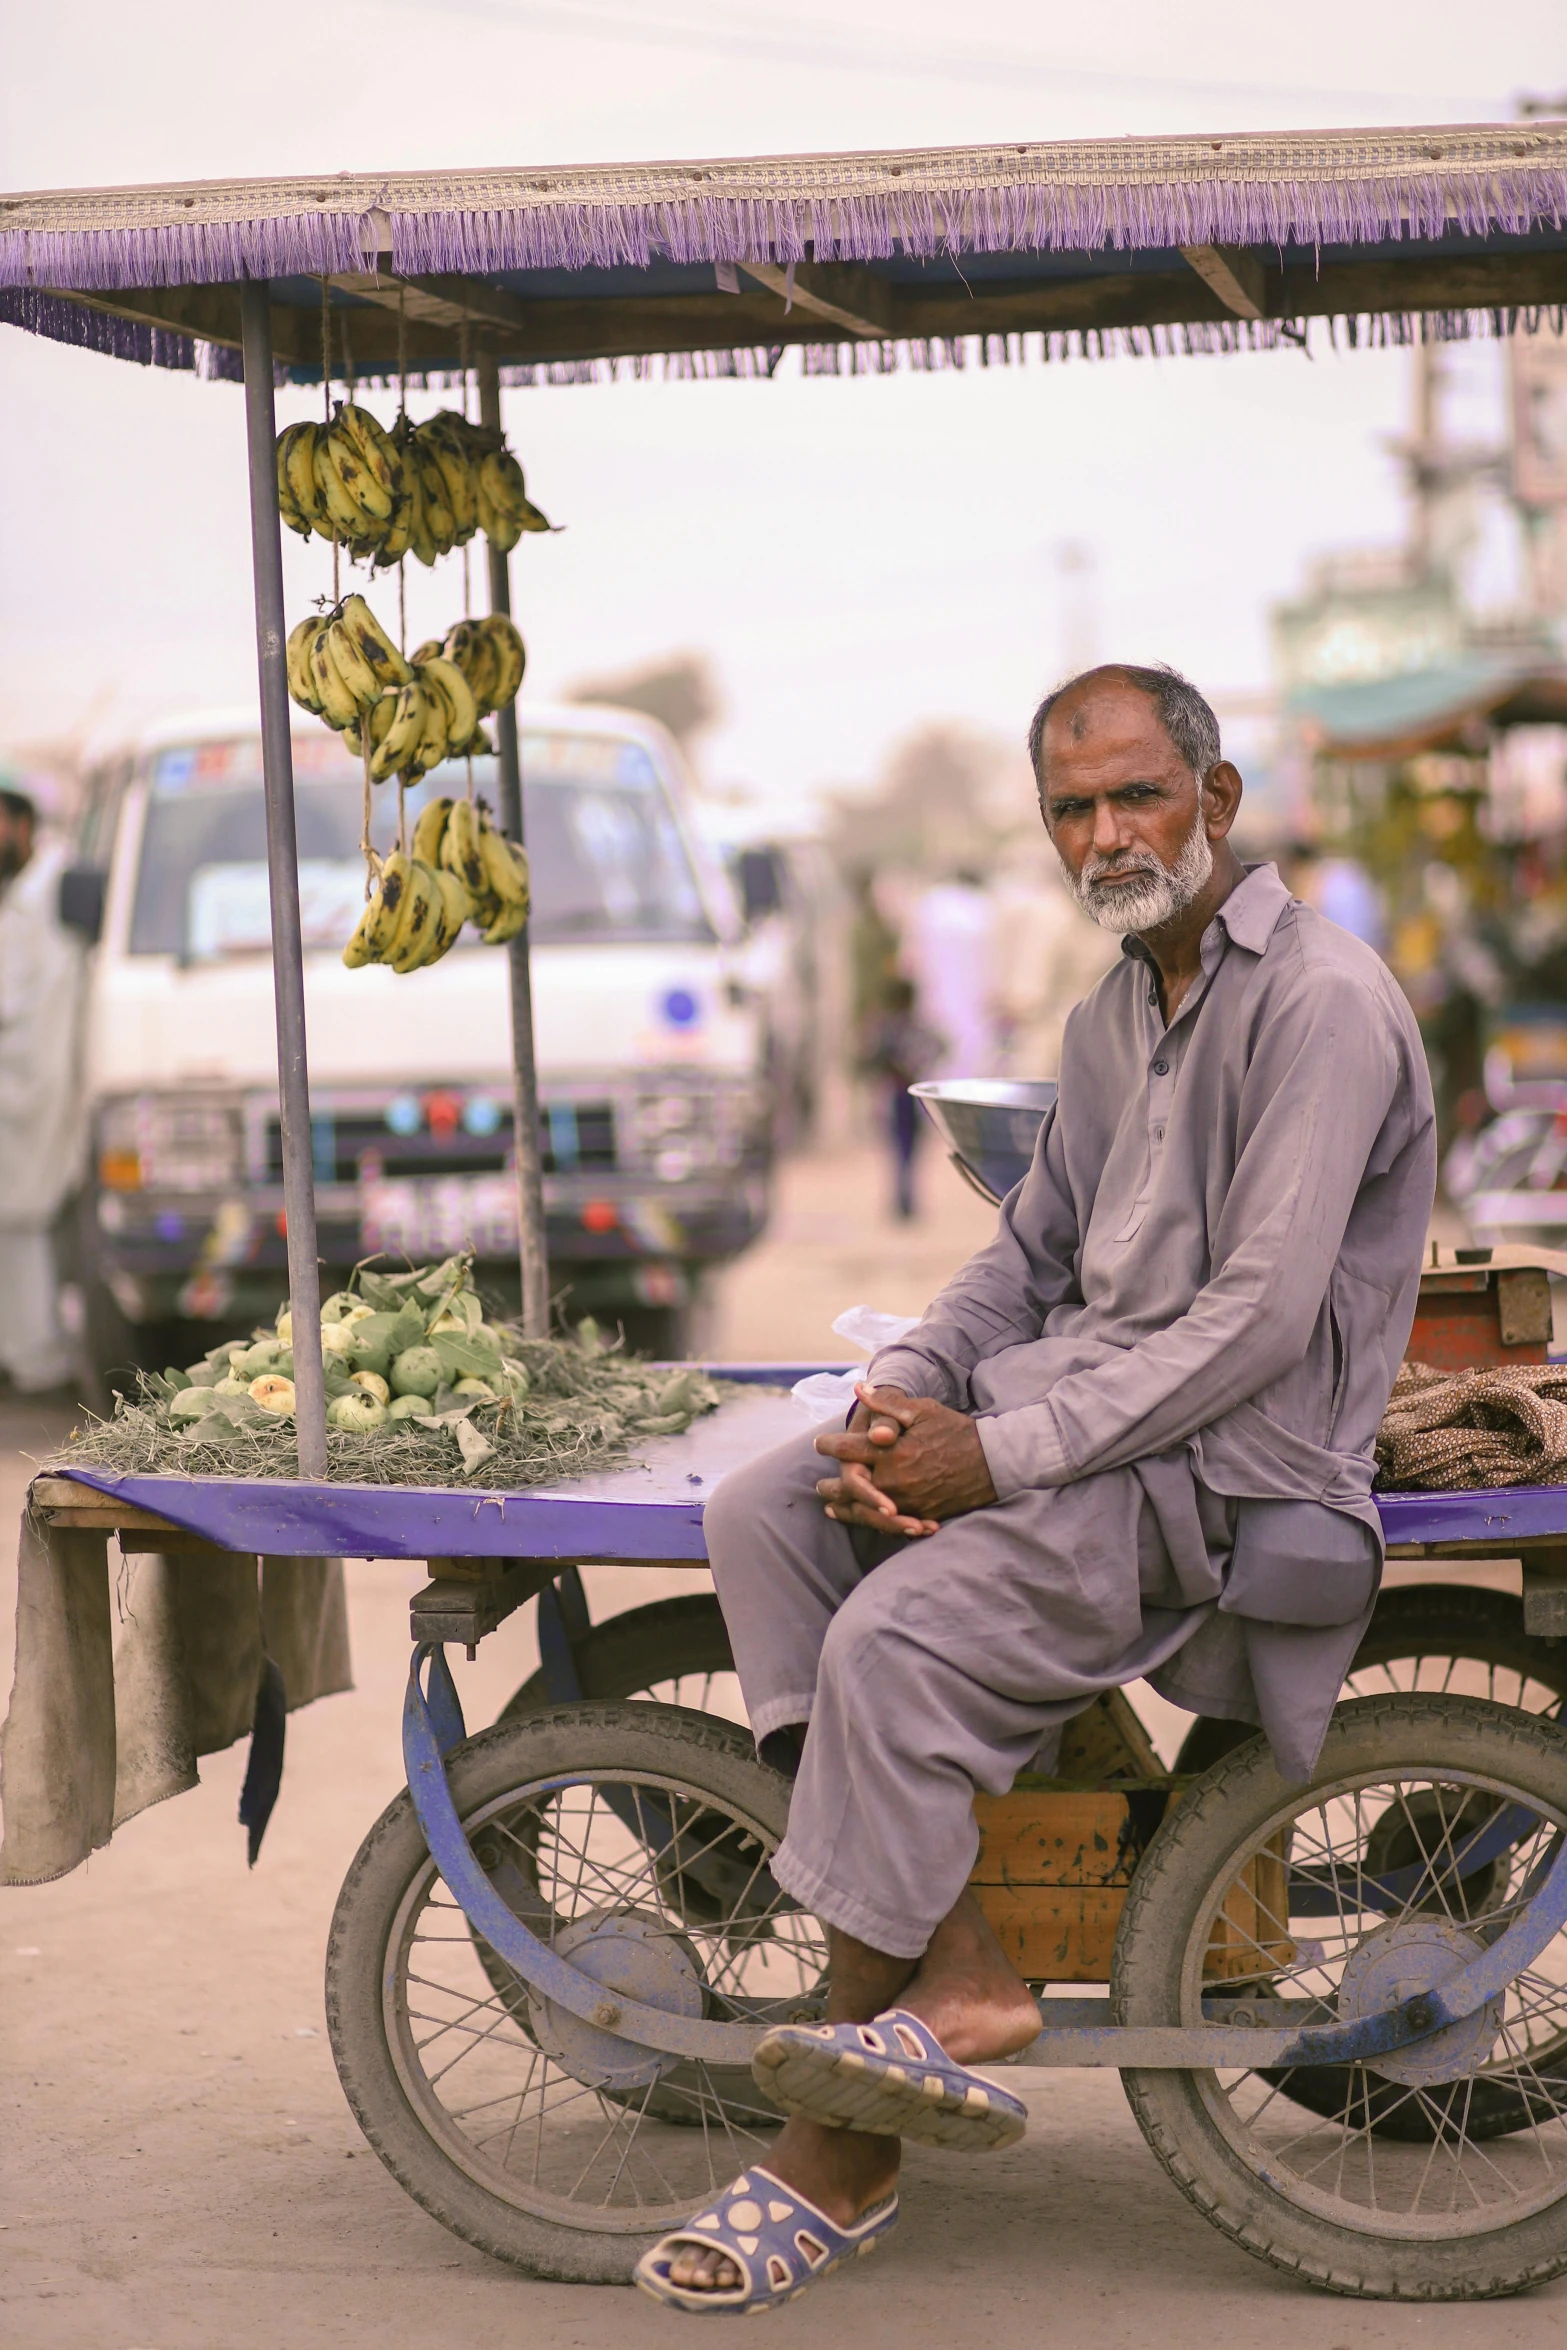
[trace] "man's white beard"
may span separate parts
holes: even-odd
[[[1091,853],[1078,876],[1062,865],[1077,905],[1099,926],[1121,934],[1138,934],[1159,928],[1187,909],[1203,891],[1213,871],[1213,852],[1200,811],[1173,867],[1165,867],[1151,851],[1131,851],[1119,856],[1103,857]],[[1091,885],[1100,877],[1109,874],[1139,873],[1145,879],[1098,890]]]

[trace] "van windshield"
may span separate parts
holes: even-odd
[[[614,735],[542,731],[521,736],[525,828],[532,873],[532,937],[539,943],[618,941],[710,941],[715,935],[663,781],[643,744]],[[132,912],[130,952],[203,960],[270,946],[260,739],[237,738],[160,750],[145,763],[148,798]],[[365,868],[359,848],[363,789],[360,764],[325,730],[293,744],[302,923],[306,947],[340,949],[363,909]],[[445,764],[407,793],[409,829],[430,796],[460,797],[467,789],[467,762]],[[374,789],[372,839],[383,856],[396,844],[396,786],[387,784]],[[495,810],[500,797],[494,756],[474,760],[475,789]]]

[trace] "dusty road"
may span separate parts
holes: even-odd
[[[413,2206],[364,2146],[339,2093],[324,2033],[320,1966],[334,1896],[362,1834],[400,1784],[396,1696],[407,1664],[406,1602],[422,1571],[372,1563],[349,1569],[358,1690],[292,1717],[285,1788],[257,1871],[247,1874],[235,1814],[243,1754],[209,1759],[200,1789],[134,1821],[91,1865],[51,1887],[0,1892],[0,2338],[9,2350],[289,2350],[365,2343],[383,2350],[462,2350],[675,2343],[683,2325],[628,2292],[533,2283],[471,2251]],[[1420,2311],[1328,2300],[1292,2286],[1227,2246],[1168,2185],[1136,2131],[1114,2076],[1061,2075],[1033,2096],[1034,2128],[1022,2147],[978,2162],[918,2154],[909,2164],[905,2227],[886,2254],[773,2320],[770,2342],[895,2345],[1158,2344],[1176,2350],[1287,2337],[1294,2350],[1357,2350],[1374,2345],[1556,2344],[1567,2321],[1567,2282],[1518,2303]],[[933,1213],[910,1233],[879,1221],[879,1176],[862,1157],[801,1162],[789,1171],[774,1236],[727,1282],[714,1349],[735,1357],[842,1355],[830,1317],[854,1301],[913,1311],[989,1226],[988,1212],[934,1161],[926,1167]],[[486,1723],[535,1662],[529,1609],[458,1670],[469,1723]],[[56,1431],[14,1406],[0,1413],[0,1506],[13,1524],[28,1465]],[[590,1570],[596,1615],[694,1579]],[[9,1641],[10,1589],[0,1587],[0,1622]]]

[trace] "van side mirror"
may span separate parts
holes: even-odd
[[[96,944],[102,934],[108,875],[102,868],[88,865],[74,865],[61,872],[58,893],[58,914],[62,925],[79,933],[88,944]]]
[[[741,850],[736,862],[736,873],[743,910],[748,925],[781,911],[783,903],[782,881],[777,853],[769,848]]]

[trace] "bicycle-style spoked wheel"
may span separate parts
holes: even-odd
[[[1412,1696],[1355,1702],[1338,1709],[1313,1786],[1289,1791],[1255,1743],[1220,1764],[1174,1809],[1139,1872],[1122,1922],[1113,1985],[1122,2021],[1192,2023],[1216,1997],[1271,2022],[1278,2002],[1308,2023],[1375,2013],[1463,1968],[1525,1911],[1567,1828],[1567,1740],[1555,1726],[1482,1702]],[[1561,1937],[1471,2020],[1375,2064],[1332,2068],[1332,2095],[1301,2098],[1307,2067],[1285,2077],[1255,2070],[1126,2074],[1132,2109],[1172,2178],[1245,2248],[1340,2292],[1429,2299],[1505,2293],[1567,2267],[1567,2086],[1550,2061],[1567,2031],[1567,1937]],[[1416,2117],[1418,2127],[1389,2130],[1398,2113]]]
[[[767,2149],[779,2120],[741,2067],[715,2068],[636,2047],[541,2000],[475,1936],[434,1870],[405,1795],[372,1830],[341,1894],[328,1963],[329,2020],[343,2084],[371,2143],[417,2200],[468,2239],[539,2274],[608,2281],[627,2276],[641,2248],[684,2219]],[[710,1718],[654,1706],[591,1705],[496,1727],[460,1748],[448,1762],[453,1796],[475,1854],[499,1892],[540,1938],[613,1991],[688,2018],[743,2019],[817,2013],[827,1954],[822,1930],[774,1887],[766,1866],[786,1823],[788,1784],[758,1762],[748,1736]]]

